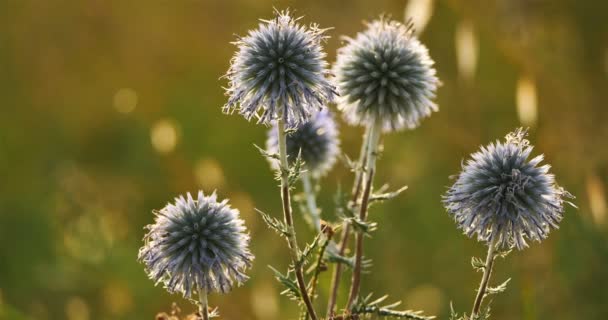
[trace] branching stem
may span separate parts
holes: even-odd
[[[290,251],[295,274],[302,299],[306,307],[308,313],[312,320],[317,320],[317,316],[307,291],[307,289],[303,274],[302,267],[299,262],[300,258],[300,251],[298,247],[291,208],[289,181],[289,166],[287,158],[287,151],[285,125],[283,119],[278,119],[278,126],[279,148],[281,179],[281,188],[282,204],[285,222],[291,231],[288,237],[288,244]]]
[[[380,121],[376,121],[370,125],[368,143],[366,154],[366,163],[362,175],[363,175],[364,187],[359,208],[359,219],[364,223],[367,217],[368,203],[373,186],[373,180],[375,172],[375,165],[378,153],[377,149],[382,127]],[[362,261],[363,255],[363,239],[365,235],[363,232],[356,232],[355,257],[355,263],[352,276],[350,293],[346,307],[346,312],[350,311],[359,294]]]
[[[355,176],[349,206],[353,211],[357,208],[356,204],[360,194],[362,181],[362,170],[361,168],[366,160],[369,133],[367,129],[362,140],[360,155],[355,170]],[[335,316],[335,304],[336,306],[338,292],[341,280],[342,270],[343,266],[340,262],[336,262],[333,273],[327,310],[327,318],[330,319]],[[338,254],[342,256],[345,254],[350,234],[350,223],[344,222],[340,241]]]
[[[488,245],[488,251],[484,267],[483,274],[479,288],[476,296],[471,314],[470,319],[475,319],[476,315],[478,315],[479,311],[487,289],[493,266],[495,258],[496,248],[496,237],[493,235]]]

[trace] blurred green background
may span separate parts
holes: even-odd
[[[522,124],[530,127],[536,154],[544,153],[560,183],[577,197],[578,210],[568,208],[560,230],[553,232],[548,240],[497,262],[494,283],[512,278],[508,291],[493,300],[494,319],[608,319],[608,185],[608,2],[564,0],[441,1],[437,0],[275,1],[250,0],[116,1],[46,1],[4,0],[0,2],[0,319],[152,319],[157,312],[169,310],[174,300],[187,312],[195,308],[186,301],[152,285],[136,258],[146,224],[153,222],[152,210],[161,208],[176,195],[202,188],[208,192],[215,189],[239,208],[252,234],[252,250],[257,257],[250,281],[227,296],[212,295],[210,304],[219,306],[223,319],[294,319],[297,311],[292,303],[278,294],[280,290],[266,265],[287,266],[286,244],[263,225],[253,208],[280,215],[279,195],[271,171],[251,144],[264,145],[265,129],[236,116],[222,115],[220,108],[225,102],[220,76],[227,70],[235,36],[257,26],[257,19],[271,17],[273,8],[291,8],[307,22],[318,22],[321,27],[333,27],[325,49],[333,62],[341,35],[353,35],[363,28],[362,21],[386,13],[399,20],[412,15],[423,42],[428,46],[443,85],[438,92],[440,111],[424,121],[418,130],[386,135],[376,184],[410,185],[404,196],[373,208],[371,216],[381,228],[366,243],[367,257],[375,259],[372,274],[364,276],[363,291],[404,299],[404,306],[446,318],[452,301],[457,311],[469,311],[480,276],[470,268],[471,255],[484,256],[485,246],[460,234],[439,201],[465,156]],[[332,196],[339,184],[349,190],[352,175],[339,165],[323,182],[321,201],[326,219],[333,219]],[[362,130],[341,125],[343,151],[356,158]],[[322,289],[327,290],[330,272],[322,275]],[[300,231],[301,239],[312,237],[304,227]]]

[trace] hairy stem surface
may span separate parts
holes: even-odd
[[[286,137],[284,121],[279,118],[278,123],[279,150],[281,181],[281,188],[282,204],[285,222],[290,229],[290,234],[288,238],[288,244],[290,251],[296,277],[301,297],[306,307],[308,313],[312,320],[318,320],[313,306],[307,291],[307,289],[303,274],[302,267],[299,262],[300,256],[300,252],[297,241],[291,208],[289,184],[289,167],[287,157]]]
[[[207,293],[206,288],[202,287],[198,287],[199,295],[199,313],[201,316],[203,320],[209,320],[208,307]]]
[[[301,178],[305,195],[307,207],[312,219],[312,222],[317,232],[321,232],[321,222],[320,213],[318,207],[317,207],[315,191],[312,184],[312,179],[309,172],[302,172]]]
[[[366,159],[368,143],[368,138],[369,136],[367,128],[363,138],[360,154],[355,170],[355,176],[349,205],[350,209],[355,210],[357,206],[356,204],[360,194],[362,181],[362,168]],[[335,265],[331,283],[329,301],[328,299],[327,318],[330,319],[335,315],[335,306],[337,301],[337,297],[340,284],[343,266],[340,262],[336,262]],[[338,254],[342,256],[344,255],[347,247],[350,234],[350,226],[348,222],[343,222],[343,229],[339,246]]]
[[[471,314],[470,319],[474,319],[478,314],[488,286],[489,281],[492,271],[496,250],[495,251],[496,242],[497,238],[493,235],[488,246],[488,251],[485,263],[484,268],[482,279],[474,302],[473,307]]]
[[[373,180],[375,172],[375,165],[377,157],[377,148],[381,131],[381,124],[378,120],[370,125],[368,143],[366,154],[366,163],[362,174],[363,176],[364,186],[359,209],[359,219],[364,223],[367,217],[368,203],[373,185]],[[355,257],[355,264],[351,280],[351,288],[346,309],[348,312],[352,307],[359,294],[362,261],[363,255],[363,239],[365,235],[362,231],[356,232]]]

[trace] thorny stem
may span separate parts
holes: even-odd
[[[364,134],[359,158],[355,170],[355,177],[350,200],[349,207],[354,210],[356,208],[356,204],[360,194],[362,181],[362,172],[361,168],[366,160],[369,133],[368,135],[367,129]],[[338,291],[340,284],[343,266],[340,262],[336,262],[333,273],[327,310],[327,318],[330,319],[335,315],[335,307],[337,300]],[[340,241],[338,254],[342,256],[344,255],[347,247],[350,233],[350,223],[344,222]]]
[[[200,301],[199,308],[199,313],[203,320],[209,320],[208,307],[207,292],[206,287],[202,286],[198,288],[199,294],[199,303]]]
[[[315,192],[312,185],[311,177],[309,172],[306,171],[301,173],[301,178],[303,185],[304,192],[306,200],[306,203],[312,219],[312,222],[317,232],[321,232],[321,223],[320,214],[316,203],[316,199]]]
[[[380,136],[382,126],[380,121],[378,120],[371,124],[369,131],[368,145],[366,153],[366,162],[363,173],[364,189],[361,197],[361,201],[359,209],[359,219],[364,223],[367,217],[368,203],[373,185],[373,180],[375,172],[375,165],[378,153],[377,148]],[[346,311],[349,312],[353,305],[359,294],[362,261],[363,255],[363,239],[365,235],[362,231],[356,233],[355,256],[355,264],[352,275],[351,282],[351,289],[349,295],[348,302],[346,306]]]
[[[326,238],[323,241],[319,250],[316,261],[314,266],[314,271],[313,276],[310,281],[310,293],[311,301],[314,301],[316,289],[317,289],[319,276],[324,269],[325,263],[324,265],[323,259],[327,248],[330,242],[333,235],[333,230],[325,228],[331,228],[326,226],[322,232],[324,232]]]
[[[491,239],[488,245],[488,251],[485,263],[484,268],[482,279],[476,296],[471,314],[470,319],[474,320],[479,311],[487,289],[493,266],[495,257],[496,249],[496,244],[497,240],[494,234]]]
[[[289,167],[287,159],[287,154],[285,126],[283,119],[278,119],[278,126],[279,148],[281,182],[281,190],[282,204],[285,222],[291,231],[288,237],[288,243],[290,250],[293,265],[296,278],[302,299],[312,320],[318,320],[307,291],[307,289],[299,259],[300,251],[298,247],[291,209],[290,194],[288,177],[289,173]]]

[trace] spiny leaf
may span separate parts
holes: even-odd
[[[255,148],[259,151],[262,156],[266,158],[276,160],[280,160],[280,158],[278,154],[276,153],[270,153],[264,149],[255,144],[253,144]]]
[[[454,303],[450,302],[450,316],[449,320],[465,320],[464,314],[463,317],[459,317],[457,313],[456,313],[454,309],[453,304]]]
[[[304,265],[311,254],[318,245],[320,240],[323,235],[323,233],[319,233],[313,240],[313,242],[309,244],[306,244],[305,249],[298,253],[299,259],[297,262],[299,266],[303,266]]]
[[[294,188],[296,183],[298,182],[301,175],[304,171],[303,166],[304,168],[304,160],[302,159],[301,152],[301,148],[298,153],[298,155],[295,161],[291,167],[288,171],[288,184],[290,188]]]
[[[408,189],[408,186],[404,186],[399,189],[391,192],[390,192],[375,194],[371,195],[369,201],[370,204],[374,202],[380,202],[392,199],[398,196],[403,192]]]
[[[483,272],[483,271],[485,268],[485,262],[481,259],[476,257],[472,257],[471,262],[471,264],[474,269],[479,272]]]
[[[357,301],[351,310],[351,314],[356,315],[375,315],[380,317],[384,317],[402,319],[427,320],[436,318],[433,316],[426,316],[422,315],[422,311],[417,311],[407,310],[401,311],[392,309],[402,303],[399,301],[388,305],[380,306],[389,296],[385,295],[372,301],[370,301],[372,297],[371,293],[364,298]]]
[[[479,313],[474,316],[471,320],[490,320],[491,312],[490,314],[491,308],[490,309],[491,301],[489,301],[485,307],[481,309]]]
[[[287,226],[286,224],[256,208],[255,207],[255,211],[259,213],[262,217],[263,221],[267,224],[268,227],[272,229],[279,234],[279,235],[287,238],[290,237],[293,232],[291,227]]]
[[[351,172],[355,172],[361,170],[362,170],[362,166],[360,165],[358,161],[354,161],[348,157],[348,155],[344,153],[342,153],[340,157],[340,158],[344,164]]]
[[[291,279],[289,275],[290,271],[285,275],[280,272],[273,267],[269,265],[268,267],[273,271],[276,280],[286,288],[281,294],[286,296],[293,300],[299,301],[301,296],[300,297],[300,292],[297,284],[295,280]]]
[[[363,221],[356,217],[352,217],[354,218],[349,218],[345,219],[353,228],[355,232],[361,232],[364,234],[369,236],[371,233],[377,229],[377,223],[376,223],[372,221]]]
[[[506,281],[495,287],[488,287],[486,293],[486,295],[496,294],[504,292],[507,288],[507,284],[510,282],[511,278],[510,278],[506,280]]]
[[[498,248],[495,252],[495,257],[505,258],[507,255],[511,253],[513,249],[503,250],[498,250]]]

